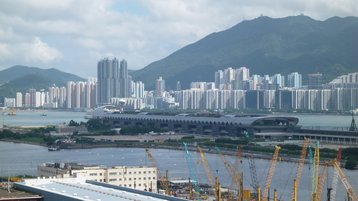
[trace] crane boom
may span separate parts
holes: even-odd
[[[271,183],[272,179],[275,169],[278,158],[278,156],[280,148],[279,146],[275,146],[275,151],[272,158],[270,167],[266,178],[266,182],[264,188],[262,200],[265,201],[267,200],[268,193]]]
[[[335,169],[336,171],[337,169],[338,175],[339,177],[344,186],[347,191],[348,195],[349,196],[351,201],[358,201],[358,197],[357,196],[353,191],[353,189],[348,180],[346,176],[342,170],[339,166],[336,160],[333,161],[333,165]]]
[[[249,166],[250,170],[251,180],[251,186],[252,186],[254,190],[258,190],[257,189],[259,185],[257,175],[255,162],[252,156],[252,155],[249,154],[248,157]]]
[[[307,148],[310,141],[308,138],[306,138],[303,143],[300,157],[297,170],[295,177],[296,185],[296,189],[298,189],[300,180],[301,178],[303,168],[306,155],[307,155]],[[294,197],[295,195],[293,191],[291,195],[291,200],[294,200]]]
[[[321,174],[320,174],[318,182],[317,193],[317,201],[321,201],[322,199],[323,188],[326,180],[327,178],[328,165],[327,161],[324,165],[324,167]]]
[[[197,149],[203,165],[204,167],[205,172],[211,186],[211,187],[215,187],[216,186],[215,183],[215,178],[214,178],[212,173],[209,167],[208,161],[207,160],[201,148],[198,145]]]
[[[195,190],[195,194],[199,195],[198,196],[198,200],[201,201],[200,192],[200,190],[197,177],[194,169],[192,165],[193,164],[191,156],[189,151],[185,142],[183,142],[184,146],[185,155],[187,163],[189,170],[190,177],[194,179],[192,182]]]
[[[222,153],[218,147],[215,147],[215,148],[219,154],[219,155],[223,162],[225,167],[229,174],[230,174],[231,178],[235,178],[236,181],[237,179],[237,175],[235,175],[235,171],[232,168],[230,164],[226,161],[225,157]]]
[[[314,154],[313,163],[314,161],[313,168],[312,185],[312,201],[317,201],[317,196],[318,178],[319,164],[320,160],[319,145],[319,141],[317,141],[315,150]]]
[[[151,161],[152,165],[153,166],[157,167],[157,177],[161,186],[165,191],[166,194],[169,194],[169,182],[167,174],[165,176],[161,176],[160,173],[159,167],[157,165],[155,160],[153,156],[148,148],[146,148],[145,151],[149,160]],[[149,191],[152,191],[152,189],[149,189]],[[159,190],[158,188],[157,190]]]
[[[339,175],[338,177],[338,172],[335,168],[334,171],[332,180],[332,184],[331,188],[332,186],[331,197],[331,201],[335,201],[336,194],[337,190],[338,179]],[[339,147],[336,159],[338,165],[340,166],[341,157],[341,153],[342,149]]]

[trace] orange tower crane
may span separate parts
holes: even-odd
[[[278,156],[280,148],[279,146],[275,146],[275,151],[272,158],[270,167],[266,178],[266,182],[264,188],[263,194],[262,196],[262,200],[265,201],[267,200],[268,193],[271,183],[272,179],[275,169],[278,158]]]
[[[147,148],[146,147],[145,151],[147,155],[149,160],[150,160],[153,165],[153,166],[157,167],[157,177],[161,186],[162,186],[165,191],[165,194],[169,195],[170,194],[169,191],[169,183],[167,171],[165,176],[161,176],[160,173],[159,168],[156,163],[156,162],[149,149]],[[149,191],[152,191],[150,187]]]
[[[204,167],[205,172],[210,183],[211,187],[215,188],[215,194],[216,200],[220,201],[221,199],[221,197],[219,197],[219,190],[220,190],[217,185],[218,182],[216,182],[217,178],[215,180],[212,173],[209,167],[209,165],[205,156],[205,155],[200,147],[198,145],[197,149],[201,159],[202,163]]]
[[[322,198],[323,188],[325,184],[326,178],[327,180],[328,162],[325,162],[323,169],[319,177],[317,191],[317,201],[322,201]]]
[[[338,172],[335,168],[333,175],[332,184],[331,189],[332,187],[331,196],[331,201],[335,201],[336,194],[337,190],[338,176],[339,178],[338,173]],[[339,147],[336,159],[338,165],[340,165],[341,157],[341,155],[342,149]]]
[[[338,164],[336,160],[333,161],[333,165],[335,169],[336,171],[337,169],[338,175],[339,177],[344,186],[351,201],[358,201],[358,197],[357,196],[353,191],[353,189],[344,173]]]
[[[313,168],[312,185],[312,201],[317,201],[317,194],[318,180],[319,168],[320,158],[320,154],[319,149],[320,149],[319,145],[319,141],[317,141],[315,150],[314,155],[313,163]]]
[[[304,164],[305,158],[306,158],[308,145],[310,141],[307,137],[304,141],[301,152],[300,157],[296,174],[294,179],[295,179],[296,184],[296,188],[295,189],[297,190],[299,186],[299,184],[301,177]],[[291,200],[293,201],[297,201],[297,191],[295,194],[294,190],[291,195]]]

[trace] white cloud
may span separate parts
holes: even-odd
[[[358,14],[358,5],[355,0],[228,0],[224,1],[210,0],[168,0],[164,1],[152,0],[135,0],[131,1],[123,0],[33,0],[29,1],[15,0],[2,0],[0,8],[0,67],[4,68],[15,64],[36,65],[43,67],[55,67],[73,73],[82,73],[81,76],[95,76],[97,60],[101,57],[108,55],[126,59],[131,69],[141,68],[154,61],[162,58],[189,43],[195,42],[208,34],[226,29],[246,19],[252,19],[262,14],[267,16],[276,17],[303,14],[322,20],[334,16],[349,16]]]
[[[26,44],[24,49],[25,53],[25,59],[27,62],[34,63],[41,63],[48,64],[56,60],[58,60],[62,58],[62,56],[61,52],[56,49],[49,46],[45,43],[38,37],[35,37],[33,41],[29,44]]]

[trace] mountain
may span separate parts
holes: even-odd
[[[31,67],[19,65],[16,65],[11,67],[4,70],[0,71],[0,84],[10,81],[14,79],[33,74],[41,76],[52,82],[52,83],[57,85],[60,86],[65,84],[69,81],[80,81],[84,80],[84,79],[80,77],[73,74],[63,72],[56,69],[55,68],[43,69],[35,67]]]
[[[0,82],[1,80],[0,89],[0,97],[15,97],[16,92],[20,91],[21,92],[27,92],[30,88],[41,89],[48,89],[49,86],[55,85],[60,87],[65,86],[68,81],[83,81],[84,79],[78,76],[68,73],[63,72],[53,68],[49,69],[42,69],[34,67],[30,67],[17,65],[4,70],[0,71]]]
[[[182,86],[187,87],[191,81],[214,81],[214,72],[228,67],[238,67],[245,66],[250,68],[250,74],[272,74],[277,73],[286,74],[296,71],[304,75],[308,73],[321,72],[329,79],[341,74],[357,71],[358,61],[356,54],[358,50],[358,17],[332,17],[322,22],[303,15],[275,19],[263,16],[252,20],[244,21],[224,31],[213,33],[194,43],[183,47],[165,58],[154,62],[132,74],[134,79],[144,81],[147,87],[153,89],[155,81],[160,75],[164,78],[168,87],[174,90],[176,81],[181,81]]]

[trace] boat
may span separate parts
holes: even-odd
[[[42,112],[41,116],[47,116],[47,114],[43,113]]]
[[[60,147],[58,146],[50,146],[49,148],[48,146],[48,151],[60,151]]]

